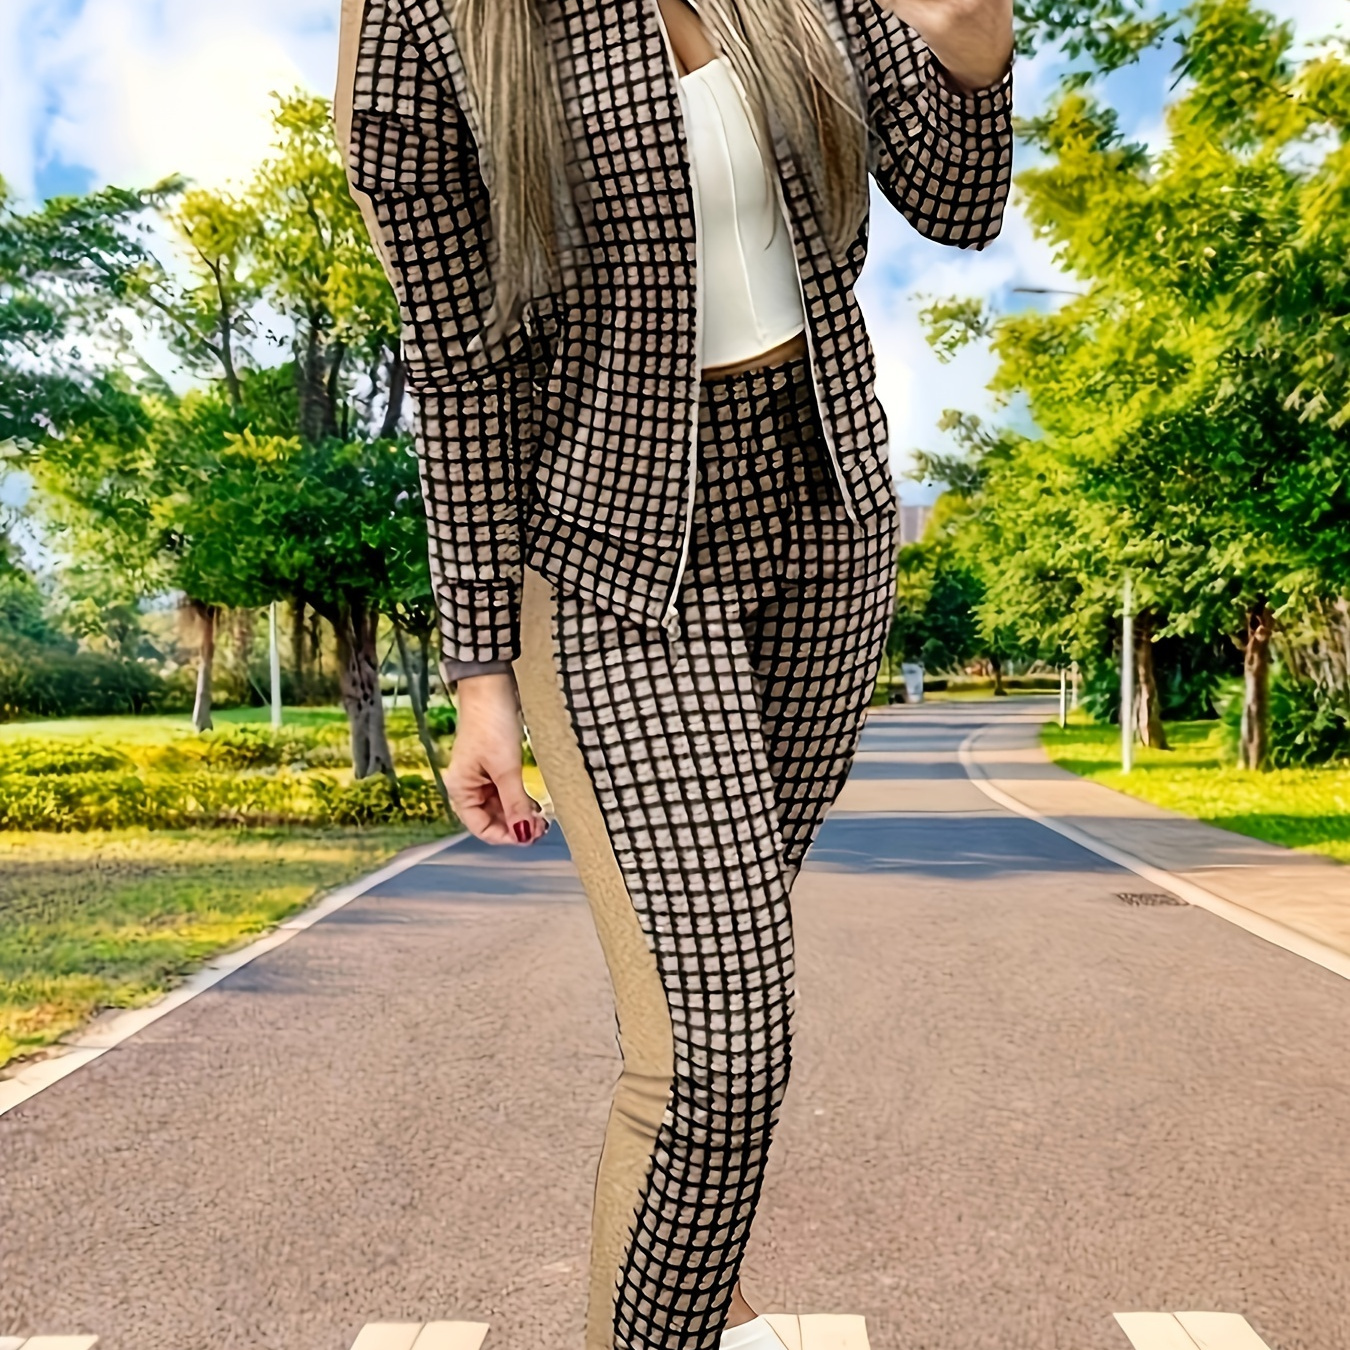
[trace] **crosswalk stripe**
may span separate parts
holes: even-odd
[[[1174,1313],[1149,1312],[1115,1313],[1114,1317],[1136,1350],[1271,1350],[1241,1315],[1233,1313],[1191,1311]]]
[[[422,1327],[421,1323],[371,1323],[364,1326],[352,1346],[352,1350],[411,1350]]]
[[[1175,1317],[1201,1350],[1269,1350],[1247,1321],[1239,1314],[1216,1312],[1177,1312]]]
[[[82,1335],[66,1336],[44,1335],[30,1338],[19,1343],[21,1350],[90,1350],[97,1345],[98,1339],[97,1335]]]
[[[1195,1342],[1171,1313],[1155,1312],[1115,1313],[1116,1320],[1135,1350],[1197,1350]]]
[[[414,1343],[413,1350],[479,1350],[486,1336],[489,1327],[488,1323],[440,1321],[425,1324]]]
[[[488,1322],[436,1321],[425,1323],[371,1323],[362,1328],[351,1350],[480,1350],[489,1328]]]

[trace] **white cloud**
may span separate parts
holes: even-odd
[[[270,141],[270,93],[302,86],[330,92],[336,45],[334,0],[234,0],[228,5],[179,0],[154,5],[142,0],[90,0],[64,19],[50,17],[50,0],[8,0],[0,35],[16,39],[3,47],[22,68],[4,72],[5,137],[0,149],[0,168],[23,192],[32,192],[35,161],[51,157],[90,168],[97,183],[147,184],[177,171],[212,186],[245,176],[263,155]]]
[[[96,181],[141,186],[178,171],[210,186],[245,177],[261,158],[270,140],[271,91],[304,86],[328,94],[334,78],[338,0],[106,0],[0,0],[0,171],[25,195],[31,194],[37,169],[47,157],[89,167]],[[1012,287],[1065,285],[1047,250],[1013,206],[1001,237],[982,254],[945,249],[923,240],[879,197],[874,206],[871,257],[859,290],[877,351],[878,390],[890,421],[892,460],[903,471],[911,447],[939,443],[935,422],[945,407],[988,408],[984,385],[993,369],[987,353],[971,350],[944,367],[927,348],[917,324],[918,294],[1005,294]],[[1300,34],[1310,38],[1346,26],[1347,0],[1263,0],[1276,13],[1295,20]],[[1053,86],[1056,68],[1048,53],[1018,61],[1016,94],[1021,112],[1036,107]],[[1139,128],[1148,136],[1161,133],[1155,116]]]

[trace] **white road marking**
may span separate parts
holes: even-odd
[[[1168,889],[1193,905],[1205,909],[1260,938],[1350,980],[1350,956],[1278,922],[1217,895],[1188,880],[1147,863],[1122,850],[1097,839],[1063,820],[1046,816],[999,789],[987,778],[985,770],[970,753],[974,742],[988,727],[975,730],[962,742],[957,755],[972,784],[994,802],[1057,833],[1102,858],[1136,874],[1160,889]]]
[[[26,1340],[17,1340],[11,1343],[21,1350],[91,1350],[98,1343],[98,1337],[94,1335],[82,1335],[68,1336],[44,1335],[30,1338]],[[12,1342],[4,1341],[0,1345],[8,1345]]]
[[[414,1343],[413,1350],[479,1350],[489,1329],[489,1324],[474,1322],[452,1322],[443,1321],[426,1323]]]
[[[378,871],[334,891],[246,947],[220,955],[195,972],[162,999],[147,1007],[128,1010],[66,1040],[62,1052],[18,1069],[11,1077],[0,1079],[0,1116],[10,1111],[220,982],[228,975],[293,938],[298,933],[382,884],[453,846],[473,837],[466,830],[450,838],[416,847]],[[63,1345],[38,1350],[72,1350]],[[28,1350],[33,1341],[19,1343]]]
[[[426,1323],[371,1323],[364,1326],[350,1350],[479,1350],[488,1331],[490,1324],[479,1322],[438,1321]]]
[[[1211,1312],[1176,1312],[1176,1318],[1201,1350],[1270,1350],[1242,1316],[1233,1313]]]
[[[1136,1312],[1132,1313],[1116,1313],[1115,1318],[1135,1350],[1196,1350],[1195,1342],[1171,1313],[1153,1312]]]
[[[1271,1350],[1240,1314],[1220,1312],[1135,1312],[1114,1314],[1116,1319],[1135,1350]]]
[[[421,1328],[421,1323],[371,1323],[364,1326],[352,1346],[351,1350],[411,1350]]]

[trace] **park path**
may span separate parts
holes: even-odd
[[[1242,1313],[1271,1350],[1335,1350],[1350,1343],[1350,981],[1196,906],[1123,904],[1141,879],[989,798],[969,778],[959,750],[973,732],[1024,740],[1029,705],[939,704],[874,712],[852,778],[814,848],[794,898],[801,1004],[793,1076],[743,1277],[760,1309],[865,1313],[874,1350],[1129,1350],[1114,1312],[1196,1309]],[[346,1350],[364,1323],[468,1319],[492,1324],[485,1350],[579,1350],[591,1181],[618,1061],[606,974],[587,910],[556,830],[529,854],[461,842],[374,888],[0,1118],[0,1333],[97,1332],[103,1350]]]

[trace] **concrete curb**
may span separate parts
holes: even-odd
[[[959,749],[959,759],[970,781],[994,802],[1057,833],[1102,858],[1138,875],[1160,889],[1169,890],[1192,905],[1203,908],[1260,938],[1350,980],[1350,956],[1276,921],[1220,896],[1188,880],[1146,862],[1062,820],[1047,816],[1028,806],[1003,789],[981,764],[976,743],[996,727],[983,727],[966,736]]]
[[[322,896],[318,901],[246,946],[216,956],[155,1003],[116,1014],[76,1034],[57,1048],[57,1053],[23,1067],[9,1077],[0,1078],[0,1117],[75,1072],[264,954],[290,941],[293,937],[378,886],[472,836],[466,830],[450,838],[407,849],[377,871]]]

